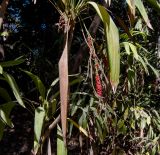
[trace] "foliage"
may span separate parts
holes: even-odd
[[[55,27],[53,36],[57,36],[53,40],[53,45],[50,45],[51,39],[43,39],[40,34],[46,34],[46,37],[53,35],[45,29],[46,24],[42,23],[44,31],[37,29],[30,19],[25,20],[25,13],[21,10],[23,21],[15,21],[21,23],[22,29],[12,30],[11,42],[2,44],[10,57],[16,60],[0,62],[0,82],[5,82],[10,86],[9,90],[5,84],[4,87],[0,87],[0,96],[4,104],[0,104],[0,139],[2,139],[5,124],[13,128],[13,124],[10,118],[10,114],[14,106],[19,105],[27,109],[34,114],[34,145],[32,151],[33,154],[44,154],[47,148],[48,155],[52,153],[51,144],[51,133],[55,131],[57,146],[57,154],[67,154],[68,148],[68,141],[72,139],[74,135],[78,135],[79,145],[82,154],[87,152],[87,154],[100,154],[103,150],[104,144],[106,154],[145,154],[143,155],[160,153],[159,139],[160,119],[159,105],[158,100],[159,96],[158,92],[160,88],[155,79],[159,79],[159,71],[157,68],[158,57],[155,52],[159,52],[151,42],[153,30],[156,26],[150,21],[149,12],[153,9],[159,13],[160,9],[158,1],[154,0],[129,0],[123,1],[124,4],[123,9],[119,1],[103,0],[105,1],[71,0],[64,0],[48,1],[47,5],[52,6],[48,11],[55,10],[47,17],[43,18],[44,21],[48,20],[53,22],[51,27]],[[77,66],[81,69],[77,74],[72,73],[72,69],[77,65],[75,60],[81,58],[82,64]],[[35,15],[38,9],[43,3],[39,0],[34,2],[33,8]],[[94,30],[88,26],[92,20],[96,19],[99,26],[94,26]],[[30,40],[26,39],[24,33],[30,30],[31,33]],[[81,44],[80,49],[80,54],[75,52],[77,43]],[[13,55],[13,51],[19,51],[16,56],[21,56],[16,59]],[[14,41],[12,37],[17,36],[23,40]],[[21,85],[19,81],[27,81],[25,86]],[[36,53],[37,48],[41,48],[40,52]],[[58,21],[52,20],[53,15]],[[30,26],[25,31],[25,25]],[[40,47],[44,43],[44,50]],[[148,9],[148,3],[152,8]],[[83,147],[86,143],[88,148]],[[37,42],[33,44],[34,38]],[[22,68],[20,71],[17,65]],[[93,18],[92,14],[96,14]],[[16,100],[13,99],[13,95]]]

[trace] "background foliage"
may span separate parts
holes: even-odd
[[[21,109],[19,113],[26,112],[32,123],[32,138],[29,151],[33,154],[74,154],[73,152],[81,154],[113,154],[155,155],[160,153],[159,135],[160,131],[159,87],[160,31],[159,27],[160,3],[155,0],[124,0],[120,1],[114,0],[95,1],[81,0],[60,0],[48,1],[38,0],[30,1],[4,0],[1,2],[0,15],[1,36],[0,49],[0,102],[0,139],[3,147],[3,133],[7,134],[6,125],[14,129],[14,124],[12,121],[12,117],[17,108]],[[16,121],[24,122],[23,118]],[[8,152],[0,152],[3,154]]]

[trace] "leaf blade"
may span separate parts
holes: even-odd
[[[112,88],[113,92],[115,93],[119,82],[120,68],[120,57],[119,48],[120,50],[119,43],[119,33],[117,28],[112,19],[104,7],[100,5],[95,3],[96,2],[88,2],[88,4],[92,5],[95,9],[97,13],[101,19],[103,21],[105,34],[108,48],[109,63],[110,69],[110,81]]]

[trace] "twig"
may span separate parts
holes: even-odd
[[[51,132],[60,121],[61,118],[60,113],[57,118],[50,124],[47,130],[45,130],[45,132],[42,138],[42,143],[44,143],[44,142],[48,136],[49,136]]]

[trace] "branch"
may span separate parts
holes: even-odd
[[[61,118],[60,113],[57,118],[50,124],[47,130],[45,130],[45,132],[42,138],[42,145],[46,139],[50,134],[52,130],[56,127],[56,125],[60,122]]]

